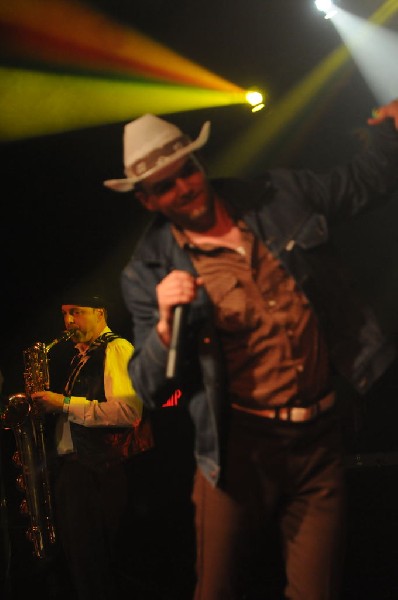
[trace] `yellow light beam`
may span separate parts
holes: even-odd
[[[388,0],[377,10],[372,15],[368,21],[376,25],[381,25],[385,23],[397,12],[398,8],[398,0]]]
[[[277,103],[264,113],[258,116],[250,129],[213,162],[212,171],[213,175],[236,173],[244,173],[247,167],[256,155],[265,148],[291,124],[300,114],[304,112],[309,103],[321,95],[331,81],[347,64],[351,57],[348,49],[342,44],[331,53],[300,82],[294,87]],[[380,25],[388,21],[398,10],[398,0],[388,0],[370,17],[369,21],[375,24]]]
[[[246,102],[245,94],[179,86],[164,85],[157,83],[137,83],[76,76],[44,73],[5,68],[0,68],[0,139],[4,141],[54,133],[131,119],[147,112],[162,114]]]

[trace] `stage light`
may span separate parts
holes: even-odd
[[[263,108],[264,108],[265,104],[263,101],[263,96],[259,91],[253,90],[249,90],[246,94],[246,99],[248,103],[252,106],[252,112],[257,112]]]
[[[325,13],[325,17],[323,18],[327,19],[332,18],[337,12],[336,6],[332,0],[315,0],[315,4],[318,10]]]

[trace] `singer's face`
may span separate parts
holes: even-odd
[[[143,180],[134,194],[148,210],[162,213],[172,222],[181,228],[201,232],[208,231],[214,224],[215,212],[213,191],[203,169],[193,155],[183,158],[169,165],[154,175]]]

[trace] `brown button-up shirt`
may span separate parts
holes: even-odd
[[[327,349],[315,315],[306,297],[278,260],[271,253],[262,242],[257,239],[244,223],[239,222],[243,244],[234,249],[207,243],[193,245],[183,232],[173,229],[177,242],[188,251],[198,273],[204,280],[205,287],[214,305],[216,325],[222,340],[229,380],[229,391],[234,402],[248,408],[258,409],[275,406],[291,405],[306,406],[328,390],[330,375]]]

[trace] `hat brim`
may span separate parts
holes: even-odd
[[[120,179],[114,179],[106,180],[102,183],[107,187],[115,191],[122,192],[127,192],[132,190],[137,183],[161,170],[170,164],[177,161],[184,156],[197,150],[203,146],[208,140],[210,132],[210,121],[206,121],[203,125],[197,139],[189,144],[181,148],[176,152],[168,157],[163,158],[162,162],[139,176]]]

